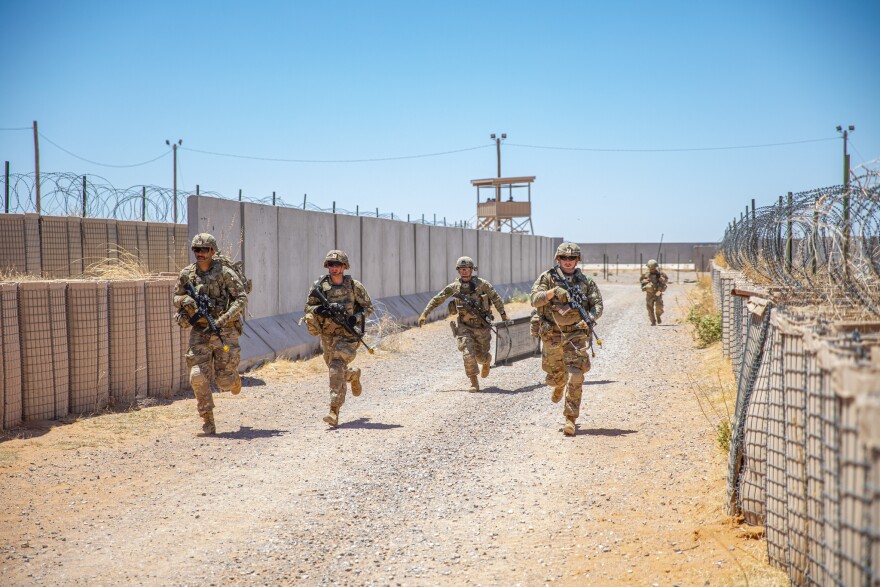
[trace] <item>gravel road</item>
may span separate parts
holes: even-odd
[[[330,430],[321,420],[328,407],[326,368],[314,361],[298,365],[285,376],[268,368],[250,376],[240,396],[216,395],[217,437],[201,437],[193,398],[20,431],[0,444],[0,585],[450,585],[787,585],[766,565],[762,536],[727,520],[723,511],[726,463],[689,382],[718,377],[700,370],[705,353],[694,349],[688,326],[680,324],[690,284],[669,286],[663,326],[650,328],[637,284],[599,282],[607,307],[598,327],[604,343],[587,378],[577,436],[563,437],[562,404],[552,404],[537,357],[492,370],[480,393],[472,394],[445,320],[400,334],[400,350],[358,357],[365,393],[342,406],[340,427]],[[529,307],[519,303],[512,315],[528,315]]]

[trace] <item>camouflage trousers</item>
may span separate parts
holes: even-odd
[[[655,324],[657,320],[663,314],[664,308],[663,300],[662,296],[656,296],[656,294],[652,292],[648,292],[646,295],[646,306],[649,319],[651,324]]]
[[[321,339],[321,344],[323,352],[323,358],[329,369],[330,407],[338,409],[344,404],[346,397],[346,383],[353,379],[356,372],[347,365],[355,359],[359,343],[356,338],[322,334]]]
[[[589,332],[579,330],[569,333],[562,333],[555,329],[542,334],[542,368],[547,374],[545,378],[546,383],[551,387],[566,386],[565,394],[564,415],[575,419],[579,416],[584,376],[591,368],[589,345],[590,341]]]
[[[456,326],[456,340],[458,350],[462,353],[465,371],[468,377],[477,376],[479,371],[478,364],[491,363],[491,329],[487,327],[483,328],[471,327],[458,322]]]
[[[197,327],[192,329],[189,340],[189,349],[185,356],[190,372],[190,381],[197,403],[198,414],[203,415],[212,412],[214,405],[210,384],[212,373],[218,386],[225,390],[230,390],[239,379],[237,368],[240,361],[239,330],[234,327],[221,328],[221,334],[224,342],[229,348],[228,352],[223,350],[219,337],[213,334],[205,334]]]

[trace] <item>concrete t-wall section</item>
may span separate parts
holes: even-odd
[[[430,226],[415,224],[413,226],[415,237],[415,249],[414,256],[416,260],[416,292],[412,293],[427,292],[431,290],[431,265],[432,263],[430,253]]]
[[[278,208],[278,249],[280,253],[278,270],[279,288],[279,313],[283,314],[302,311],[308,290],[314,281],[323,271],[322,264],[327,252],[335,247],[335,224],[333,215],[288,208]]]
[[[480,231],[473,229],[462,229],[463,253],[464,256],[470,256],[478,265],[478,236]]]
[[[194,236],[199,233],[206,232],[214,235],[218,242],[221,252],[227,255],[235,261],[242,260],[242,254],[241,245],[243,237],[241,215],[242,204],[239,202],[201,196],[189,196],[188,201],[188,240],[186,250],[189,251],[189,244]],[[187,260],[190,264],[193,260],[192,254],[188,253]]]
[[[429,291],[437,292],[450,282],[450,268],[455,262],[455,258],[450,262],[447,256],[448,247],[447,243],[448,239],[447,229],[443,227],[431,226],[429,229],[429,252],[430,274]]]
[[[365,284],[370,284],[368,288],[371,297],[380,298],[400,295],[400,251],[399,222],[366,217],[361,217],[361,244],[360,255],[362,263],[362,278],[358,279]]]
[[[351,267],[348,273],[363,283],[362,242],[362,229],[360,217],[343,215],[334,215],[336,228],[335,246],[330,248],[339,249],[345,251],[349,257]],[[314,278],[327,271],[322,268],[323,260],[315,269]]]
[[[408,223],[396,222],[397,228],[400,247],[399,267],[400,275],[400,295],[410,295],[418,292],[417,283],[418,260],[416,256],[415,240],[416,230],[417,227]]]
[[[457,277],[457,273],[455,270],[455,264],[458,258],[465,255],[470,256],[464,251],[463,235],[464,229],[458,228],[446,228],[447,236],[447,247],[446,251],[447,269],[447,275],[453,278]],[[453,280],[449,278],[449,283]]]
[[[692,263],[700,260],[694,257],[694,248],[698,246],[715,247],[716,251],[719,245],[710,243],[664,242],[655,242],[653,243],[579,243],[582,251],[582,258],[584,263],[601,263],[604,255],[608,255],[608,261],[613,264],[617,262],[626,264],[639,263],[645,263],[650,259],[656,259],[665,264],[675,264],[680,259],[682,263]]]
[[[243,246],[243,259],[247,276],[256,284],[248,299],[248,316],[261,317],[279,314],[279,294],[278,207],[246,203],[242,207],[242,223],[244,239]]]

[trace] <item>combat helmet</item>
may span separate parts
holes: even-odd
[[[654,270],[658,268],[659,267],[658,262],[654,259],[650,259],[647,263],[647,268],[650,270]]]
[[[471,268],[476,272],[477,268],[474,263],[473,259],[467,256],[461,256],[456,262],[456,269],[465,268]]]
[[[200,233],[195,235],[192,241],[191,246],[193,249],[197,248],[208,247],[212,248],[214,251],[218,251],[218,245],[216,240],[214,236],[208,233]]]
[[[349,259],[347,255],[344,251],[340,250],[330,250],[327,254],[325,258],[323,266],[326,268],[329,262],[334,261],[339,262],[343,264],[344,269],[350,269]]]
[[[556,251],[555,258],[562,256],[576,256],[579,260],[581,257],[581,251],[579,245],[575,243],[569,242],[564,242],[559,245]]]

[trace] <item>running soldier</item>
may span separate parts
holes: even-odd
[[[471,383],[470,392],[479,392],[478,365],[481,364],[480,376],[486,378],[490,372],[491,357],[490,352],[492,315],[490,305],[494,305],[503,321],[508,320],[502,300],[489,281],[472,275],[477,270],[471,257],[463,256],[455,264],[460,277],[448,285],[432,298],[419,318],[418,323],[420,327],[426,323],[428,314],[450,297],[455,299],[449,304],[450,314],[457,314],[457,323],[453,324],[458,348],[463,356],[465,372]]]
[[[214,403],[210,387],[212,370],[217,384],[221,389],[230,391],[234,395],[240,393],[242,383],[237,370],[240,359],[239,339],[242,329],[241,315],[247,305],[247,296],[245,286],[234,270],[214,258],[218,248],[216,239],[208,233],[199,233],[193,239],[191,245],[196,261],[181,270],[173,300],[174,305],[179,309],[176,316],[177,323],[183,328],[194,327],[190,335],[186,359],[190,372],[190,381],[197,403],[197,410],[203,421],[202,431],[206,435],[214,435],[216,430],[213,414]]]
[[[640,283],[642,291],[646,292],[646,307],[651,326],[662,323],[661,316],[664,310],[663,298],[661,297],[667,288],[668,275],[661,271],[657,261],[652,259],[647,262],[647,272],[642,274],[640,279]]]
[[[331,250],[327,254],[323,265],[329,272],[313,284],[306,301],[304,318],[310,335],[320,336],[324,360],[329,369],[330,407],[328,415],[322,419],[333,428],[338,425],[339,412],[346,399],[346,382],[350,383],[352,395],[356,397],[361,394],[360,369],[347,367],[355,358],[364,330],[365,319],[373,312],[372,302],[363,284],[343,272],[350,268],[348,256],[342,250]],[[322,301],[320,292],[326,301]]]
[[[574,243],[562,243],[557,249],[555,258],[557,265],[539,276],[533,286],[530,297],[532,306],[537,310],[533,320],[537,322],[542,344],[542,368],[547,374],[544,381],[553,388],[551,399],[556,404],[565,395],[564,415],[566,420],[562,432],[567,436],[574,436],[576,432],[576,421],[579,416],[584,376],[591,368],[589,353],[592,347],[590,327],[571,305],[569,293],[566,289],[580,288],[587,300],[584,307],[594,322],[602,315],[603,309],[602,297],[595,282],[577,267],[581,255],[579,246]]]

